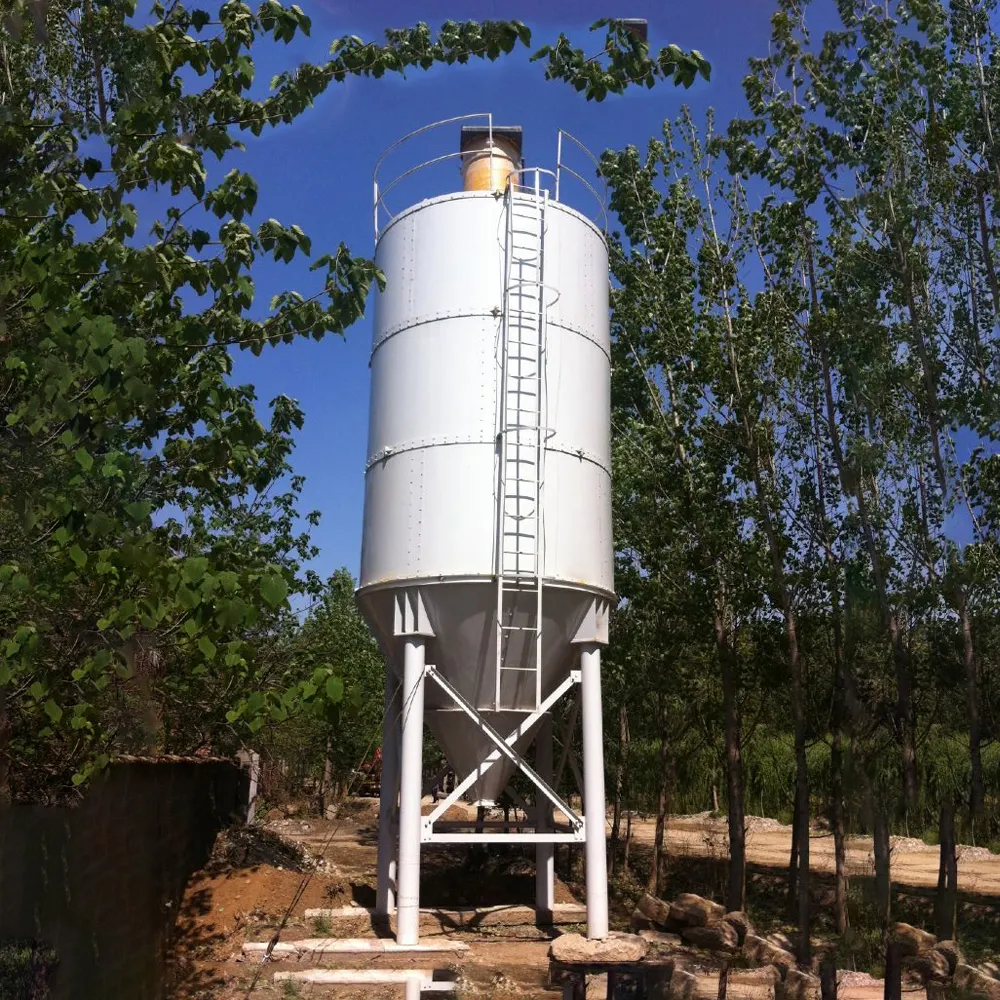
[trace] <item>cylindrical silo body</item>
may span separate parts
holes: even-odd
[[[505,669],[497,685],[498,579],[502,569],[503,441],[512,417],[504,411],[504,362],[509,353],[512,268],[519,252],[510,243],[509,197],[486,191],[465,191],[426,200],[397,215],[378,236],[375,259],[387,282],[375,301],[371,373],[371,400],[359,600],[397,676],[402,676],[399,648],[393,639],[393,594],[419,585],[434,634],[427,644],[426,659],[505,735],[536,703],[535,650],[528,631],[521,646],[511,643]],[[610,355],[607,248],[602,232],[582,214],[539,193],[541,307],[544,312],[539,412],[541,456],[538,490],[541,513],[537,563],[542,592],[540,688],[543,698],[565,678],[573,663],[572,638],[595,598],[613,597],[610,461]],[[465,774],[491,747],[477,726],[432,684],[426,690],[426,719],[456,771]],[[472,799],[493,801],[509,779],[510,765],[501,761],[473,788]],[[521,189],[515,197],[530,211],[534,195]]]

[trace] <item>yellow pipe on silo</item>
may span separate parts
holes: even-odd
[[[483,191],[504,192],[509,185],[516,188],[519,153],[516,144],[507,137],[493,133],[492,143],[489,135],[478,136],[467,141],[462,152],[463,191]]]

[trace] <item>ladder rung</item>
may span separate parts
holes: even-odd
[[[497,529],[499,610],[502,615],[519,600],[530,607],[529,625],[498,625],[496,690],[497,708],[501,707],[500,671],[535,674],[536,700],[541,666],[540,660],[531,666],[505,666],[503,661],[513,633],[522,633],[537,645],[541,640],[542,583],[540,578],[542,429],[541,406],[546,308],[542,281],[546,227],[544,213],[548,197],[540,199],[532,193],[510,194],[505,222],[507,273],[504,277],[503,345],[504,357],[502,396],[504,425],[501,473],[501,520]]]

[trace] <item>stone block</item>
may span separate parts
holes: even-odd
[[[682,893],[670,905],[670,918],[679,924],[689,926],[708,926],[722,920],[726,910],[720,904],[691,893]]]
[[[550,957],[555,961],[573,964],[605,964],[632,963],[642,960],[648,952],[650,945],[639,936],[612,931],[604,940],[591,940],[577,933],[564,934],[555,939],[550,947]]]
[[[735,928],[723,920],[711,926],[692,926],[684,928],[681,933],[684,940],[698,947],[731,955],[739,948],[739,940]]]

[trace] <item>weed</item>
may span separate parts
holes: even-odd
[[[883,932],[874,896],[873,887],[866,885],[859,886],[851,885],[847,896],[848,926],[844,934],[835,941],[833,951],[838,968],[865,971],[876,977],[884,975],[884,955]]]
[[[330,935],[332,931],[332,925],[328,916],[324,915],[320,915],[312,918],[312,928],[317,937],[326,937]]]
[[[293,980],[287,979],[282,981],[282,992],[284,997],[289,998],[297,998],[301,996],[298,984]]]
[[[0,1000],[46,1000],[49,996],[49,977],[58,960],[55,952],[51,949],[33,942],[11,941],[0,941]]]

